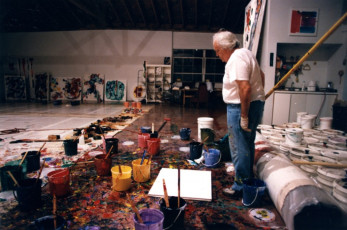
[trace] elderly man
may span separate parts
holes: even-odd
[[[227,106],[227,119],[230,149],[233,163],[235,168],[235,177],[234,184],[230,187],[223,189],[224,194],[237,198],[241,197],[243,181],[254,177],[253,172],[253,167],[255,147],[254,141],[256,133],[256,129],[261,120],[263,115],[265,95],[264,94],[264,75],[260,68],[256,59],[248,49],[240,48],[240,43],[234,34],[229,31],[219,31],[213,35],[213,46],[217,56],[224,62],[226,62],[225,73],[223,79],[223,99]]]

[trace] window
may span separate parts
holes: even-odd
[[[196,49],[173,49],[173,72],[172,81],[175,82],[179,79],[184,83],[189,84],[189,83],[193,84],[196,82],[200,82],[208,80],[212,82],[222,82],[223,77],[224,73],[224,65],[216,55],[214,50]]]

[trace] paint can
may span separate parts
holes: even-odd
[[[190,142],[189,146],[190,148],[190,152],[189,159],[192,160],[199,159],[201,157],[202,153],[203,144],[202,143],[193,141],[194,142]]]
[[[19,184],[24,177],[22,166],[16,165],[6,165],[0,168],[1,187],[2,191],[11,190],[15,189],[15,185],[14,182],[10,176],[7,172],[8,171],[10,171],[17,181]]]
[[[184,224],[185,208],[187,205],[186,201],[182,198],[180,198],[180,207],[176,207],[178,206],[178,197],[169,197],[169,208],[167,208],[164,199],[159,200],[160,208],[161,211],[164,215],[164,221],[163,225],[164,229],[184,229]]]
[[[163,229],[164,214],[160,211],[156,209],[143,209],[139,211],[141,217],[144,223],[140,223],[137,218],[136,214],[135,213],[133,217],[135,228],[135,230],[159,230]]]
[[[47,176],[48,177],[50,193],[59,197],[67,195],[70,191],[70,176],[69,169],[67,168],[63,169],[59,169],[48,173]]]
[[[26,171],[29,172],[35,171],[39,169],[40,169],[40,155],[41,155],[39,151],[28,151],[26,158],[25,158],[27,169]],[[25,152],[24,152],[21,154],[23,158],[26,153],[27,152]]]
[[[320,130],[331,129],[332,127],[332,122],[333,118],[331,117],[321,117],[320,120]]]
[[[135,181],[140,182],[145,182],[149,180],[150,178],[150,176],[151,162],[148,162],[148,159],[144,159],[144,160],[141,166],[141,163],[142,159],[137,159],[132,161],[133,173],[133,177]]]
[[[131,105],[132,103],[132,108],[134,108],[134,110],[137,106],[137,102],[132,102]]]
[[[16,187],[16,188],[13,193],[16,200],[18,201],[18,205],[21,210],[26,211],[35,209],[41,207],[42,203],[41,202],[41,189],[42,181],[43,180],[39,179],[36,184],[36,178],[28,178],[30,179],[25,179],[20,182],[19,181],[20,187]]]
[[[31,228],[28,229],[48,230],[55,229],[55,230],[59,230],[66,229],[66,220],[61,216],[56,216],[56,228],[54,228],[54,216],[53,215],[47,216],[46,216],[36,219],[33,224],[34,226]]]
[[[142,103],[141,102],[137,102],[137,107],[136,105],[137,109],[141,110],[139,109],[142,109]]]
[[[131,186],[132,178],[131,180],[132,168],[129,166],[121,166],[122,175],[119,171],[119,166],[115,166],[111,168],[112,176],[112,186],[113,190],[120,191],[124,191],[128,190]]]
[[[106,154],[99,154],[101,155],[96,155],[94,161],[96,169],[96,171],[98,176],[109,176],[111,173],[112,162],[112,158],[108,157],[109,158],[105,158],[106,156]]]
[[[157,155],[159,153],[160,149],[160,139],[158,138],[149,138],[147,141],[148,153],[152,155]]]
[[[118,144],[119,140],[116,138],[107,138],[105,139],[106,147],[106,152],[107,154],[112,146],[113,146],[113,147],[110,154],[112,155],[113,154],[117,154],[118,152]]]
[[[242,202],[244,206],[255,206],[259,204],[264,193],[266,188],[266,185],[264,181],[257,179],[253,178],[251,179],[247,179],[243,181],[243,197]]]
[[[297,118],[296,122],[299,124],[301,124],[301,120],[302,116],[309,114],[306,112],[297,112]]]
[[[206,128],[213,129],[213,123],[214,119],[210,117],[200,117],[197,119],[198,125],[198,141],[201,141],[202,140],[201,135],[201,130],[202,128]]]
[[[288,128],[284,131],[286,132],[285,139],[285,143],[291,146],[300,146],[302,142],[303,136],[303,129],[297,128]]]
[[[64,147],[65,155],[70,156],[77,155],[78,139],[67,139],[69,140],[65,140],[63,141]]]
[[[301,128],[304,129],[312,129],[313,120],[314,118],[313,116],[303,115],[301,118]]]
[[[181,140],[189,140],[190,138],[191,129],[189,128],[181,128],[179,133],[181,138]]]
[[[202,128],[201,131],[201,140],[205,140],[205,144],[212,144],[214,141],[215,135],[214,130],[213,130],[209,128]]]
[[[150,133],[150,138],[158,138],[158,132],[156,131]]]
[[[147,140],[150,138],[150,134],[148,133],[140,133],[142,134],[138,134],[138,147],[141,148],[146,148],[147,146]]]
[[[220,150],[212,148],[208,149],[208,152],[204,150],[203,149],[203,153],[205,161],[205,166],[211,168],[217,167],[221,159],[221,157]]]
[[[140,128],[141,132],[142,133],[151,133],[151,127],[147,126],[143,126]]]
[[[124,102],[124,107],[127,108],[129,108],[129,102],[127,101]]]

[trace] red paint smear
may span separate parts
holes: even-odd
[[[111,213],[104,213],[102,217],[105,219],[111,218],[113,214]]]

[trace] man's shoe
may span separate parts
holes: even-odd
[[[242,190],[234,190],[230,187],[231,188],[224,188],[223,191],[224,195],[225,195],[231,198],[238,199],[242,197]]]

